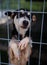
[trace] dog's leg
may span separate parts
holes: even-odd
[[[9,48],[9,60],[12,65],[18,65],[19,61],[17,57],[15,57],[14,53],[12,49],[13,48]]]
[[[19,58],[18,60],[19,56],[19,53],[18,44],[12,40],[11,42],[10,40],[9,51],[8,49],[9,55],[10,63],[13,65],[18,65],[19,63]]]
[[[26,61],[28,61],[30,56],[32,53],[32,49],[30,45],[29,44],[26,48],[25,53],[25,57]]]
[[[26,65],[26,64],[29,59],[29,57],[32,51],[30,46],[29,45],[26,47],[27,48],[22,51],[21,52],[21,65]]]
[[[8,53],[9,55],[9,60],[13,60],[14,58],[14,54],[12,48],[9,47]]]

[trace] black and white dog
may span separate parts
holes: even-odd
[[[5,12],[5,15],[8,16],[13,20],[13,31],[12,31],[12,39],[10,40],[10,42],[9,42],[9,50],[8,51],[9,52],[9,59],[11,64],[18,65],[19,63],[20,65],[26,65],[27,60],[27,62],[32,51],[31,47],[32,48],[32,45],[30,46],[30,43],[29,43],[30,39],[31,39],[32,42],[31,35],[30,35],[30,37],[29,37],[29,31],[31,26],[31,21],[30,21],[30,11],[26,11],[24,9],[20,9],[20,10],[14,11],[15,12],[7,11],[7,12]],[[20,40],[20,41],[17,41],[17,40]],[[31,33],[30,33],[31,34]]]

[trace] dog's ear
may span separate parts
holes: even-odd
[[[17,14],[19,12],[12,12],[11,18],[13,18],[14,20],[14,18]]]
[[[7,11],[6,13],[5,11],[5,15],[10,16],[12,15],[12,12],[11,11]]]
[[[15,16],[16,16],[17,12],[14,12],[9,11],[5,12],[5,15],[8,16],[10,16],[13,20]]]

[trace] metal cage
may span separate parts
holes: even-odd
[[[0,18],[2,18],[4,16],[4,13],[5,11],[10,10],[13,11],[14,10],[16,11],[17,9],[20,9],[20,8],[25,8],[25,9],[27,8],[27,9],[29,9],[32,14],[31,14],[31,16],[36,15],[37,16],[37,22],[32,26],[32,28],[29,29],[32,30],[32,38],[33,38],[33,42],[32,41],[33,49],[32,50],[33,51],[28,63],[28,65],[47,65],[47,30],[46,30],[46,27],[47,27],[47,21],[46,20],[47,20],[47,11],[45,11],[45,8],[46,8],[47,3],[46,3],[47,1],[43,0],[43,5],[41,1],[40,4],[39,3],[38,10],[37,11],[35,10],[36,8],[34,7],[35,6],[35,4],[37,2],[37,5],[39,1],[37,1],[35,2],[32,0],[27,1],[27,0],[0,0]],[[0,25],[0,65],[9,65],[9,62],[8,62],[10,60],[8,59],[7,51],[6,51],[9,43],[10,37],[12,35],[10,33],[11,32],[11,27],[13,26],[8,24],[8,23],[7,24],[2,24]],[[30,36],[30,31],[29,31],[29,36]],[[39,8],[39,6],[41,7]],[[32,20],[31,18],[30,20]],[[41,8],[41,11],[40,11]],[[24,2],[25,1],[25,3]],[[34,3],[33,2],[34,2]],[[28,4],[29,3],[29,4]],[[34,5],[34,6],[33,6]],[[37,6],[36,6],[37,7]],[[39,10],[39,11],[38,10]],[[32,21],[31,21],[32,22]]]

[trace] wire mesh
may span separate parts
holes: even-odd
[[[45,8],[45,0],[43,2],[43,11],[42,12],[38,11],[32,11],[32,0],[30,0],[30,6],[29,4],[30,8],[30,12],[35,14],[35,13],[39,14],[37,13],[42,14],[42,18],[41,31],[40,38],[40,42],[37,42],[33,41],[32,44],[36,44],[40,45],[39,48],[39,54],[38,65],[41,65],[41,51],[42,53],[41,48],[42,43],[43,45],[47,45],[47,43],[42,42],[42,36],[43,30],[44,18],[44,14],[47,14],[47,12],[44,12]],[[7,40],[8,41],[8,45],[9,45],[9,41],[12,40],[8,37],[10,37],[9,34],[10,30],[9,32],[9,24],[7,22],[7,38],[1,38],[0,36],[0,40],[5,40],[6,41]],[[5,0],[6,2],[6,10],[12,10],[14,9],[10,9],[10,1],[9,0]],[[9,65],[9,63],[1,62],[1,51],[0,53],[0,65],[2,64],[7,65]],[[0,4],[0,8],[2,9],[0,9],[3,14],[3,6],[1,2]],[[16,8],[20,9],[21,4],[20,6],[20,0],[18,0],[18,7]],[[31,28],[30,26],[29,36],[30,38],[30,34]],[[19,38],[19,37],[18,35],[18,40],[15,41],[20,41]],[[29,59],[28,65],[30,65],[30,61]],[[30,17],[30,20],[33,20],[31,18],[32,14]],[[31,39],[30,42],[31,44]],[[15,8],[14,10],[16,10]],[[1,1],[3,0],[0,0]],[[17,0],[15,0],[15,1],[16,1]],[[14,5],[15,7],[15,4]],[[25,4],[25,6],[26,6],[26,5]],[[18,12],[19,12],[19,11],[18,10]],[[19,14],[18,15],[19,17]],[[3,15],[2,14],[2,16],[3,16]]]

